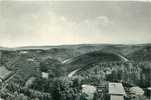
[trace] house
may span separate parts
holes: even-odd
[[[122,83],[109,83],[108,87],[109,97],[110,95],[110,100],[124,100],[124,97],[126,94],[123,86]]]
[[[138,87],[131,87],[129,90],[130,94],[133,95],[143,95],[144,94],[144,90],[142,88]]]
[[[82,86],[82,93],[84,93],[88,96],[87,97],[88,100],[92,100],[94,96],[94,94],[96,91],[96,87],[92,85],[84,84]]]
[[[42,78],[47,79],[49,78],[49,73],[44,72],[40,73],[42,74]]]
[[[7,67],[1,66],[0,67],[0,79],[1,81],[5,81],[8,77],[12,75],[12,71],[10,71],[7,69],[5,68]]]

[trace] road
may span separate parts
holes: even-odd
[[[68,75],[68,77],[72,77],[75,73],[76,75],[76,71],[77,73],[80,69],[79,67],[78,69],[71,71]],[[67,59],[62,62],[63,64],[67,64],[73,60],[73,58],[68,58],[70,59]],[[119,54],[115,54],[117,55],[126,62],[130,61],[125,57]]]
[[[73,61],[74,59],[74,57],[67,59],[63,61],[62,60],[62,64],[67,64]]]
[[[71,78],[74,74],[80,70],[80,68],[79,68],[75,70],[74,70],[68,74],[68,77]]]
[[[76,72],[80,70],[80,68],[77,69],[72,71],[68,74],[68,77],[71,78]],[[62,64],[67,64],[71,62],[73,62],[71,61],[75,58],[71,58],[67,59],[63,61],[62,60]]]
[[[73,58],[68,58],[70,59],[67,59],[63,61],[62,60],[62,64],[67,64],[65,63],[71,62],[69,61]]]
[[[130,61],[125,57],[119,54],[116,54],[126,62]]]

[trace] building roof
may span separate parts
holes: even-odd
[[[49,73],[43,72],[42,73],[42,78],[48,79],[49,77]]]
[[[133,87],[131,88],[130,89],[130,93],[137,95],[143,95],[144,93],[143,89],[142,89],[139,87]]]
[[[125,95],[126,94],[124,89],[122,83],[109,83],[109,94],[118,95]]]
[[[8,70],[3,66],[0,66],[0,79],[5,80],[5,78],[7,78],[12,72]]]
[[[151,87],[146,88],[149,90],[151,90]]]
[[[124,100],[124,97],[123,96],[111,95],[110,100]]]
[[[83,84],[82,87],[82,92],[86,93],[87,94],[94,94],[92,93],[96,92],[96,87],[92,85]]]

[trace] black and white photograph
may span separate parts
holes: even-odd
[[[0,100],[151,100],[151,0],[73,0],[0,0]]]

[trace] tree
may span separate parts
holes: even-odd
[[[44,72],[48,72],[51,76],[52,77],[56,77],[60,76],[64,74],[64,67],[61,62],[55,59],[51,59],[49,58],[41,62],[40,63],[40,71]]]
[[[27,96],[23,95],[25,94],[21,94],[17,96],[16,100],[28,100]]]

